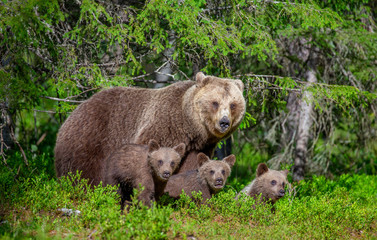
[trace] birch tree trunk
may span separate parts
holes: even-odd
[[[163,53],[164,55],[163,60],[164,62],[161,68],[157,71],[156,76],[156,82],[158,82],[154,84],[154,88],[159,88],[164,87],[166,83],[169,79],[171,77],[172,71],[172,65],[170,61],[175,50],[174,44],[175,40],[175,35],[172,31],[169,34],[169,45],[173,46],[165,49]]]
[[[310,130],[313,123],[312,113],[313,113],[313,94],[307,91],[304,91],[301,98],[300,107],[300,118],[298,124],[298,131],[296,141],[296,145],[294,157],[293,180],[295,181],[299,181],[303,179],[305,174],[305,168],[307,161],[308,143],[311,135]],[[306,78],[309,83],[313,83],[318,82],[314,70],[311,69],[306,72]]]

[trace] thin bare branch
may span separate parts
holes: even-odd
[[[91,88],[93,89],[88,89],[84,91],[83,91],[77,95],[67,97],[66,99],[70,99],[73,98],[78,97],[83,94],[87,92],[94,91],[99,89],[101,88]]]
[[[54,111],[44,110],[33,109],[33,111],[38,112],[47,113],[51,114],[55,114],[58,113]]]
[[[151,83],[155,84],[156,83],[174,83],[178,81],[175,81],[171,80],[163,81],[152,80],[140,79],[135,79],[134,82],[138,82]]]
[[[52,97],[44,96],[40,96],[43,98],[44,98],[56,101],[68,102],[73,103],[81,103],[85,101],[71,100],[67,99],[63,99]]]

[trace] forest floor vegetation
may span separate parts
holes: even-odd
[[[330,180],[322,176],[316,176],[292,185],[290,193],[275,204],[276,212],[272,214],[270,205],[251,207],[255,200],[245,197],[235,202],[234,197],[244,184],[239,184],[233,179],[224,190],[214,197],[205,205],[200,205],[184,195],[175,202],[167,198],[149,208],[145,207],[134,199],[134,205],[124,212],[120,211],[119,198],[113,186],[91,188],[86,181],[75,175],[57,180],[49,171],[34,171],[18,176],[17,181],[8,169],[1,165],[0,172],[0,239],[59,239],[63,238],[86,239],[188,239],[192,237],[199,239],[343,239],[377,239],[377,175],[342,175]],[[44,169],[39,165],[48,162],[50,158],[43,155],[34,160],[35,169]],[[62,208],[79,210],[80,214],[63,214]],[[14,157],[22,162],[21,156]],[[33,161],[28,168],[33,168]]]

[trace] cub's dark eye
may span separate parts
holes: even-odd
[[[212,175],[215,173],[212,169],[210,172],[211,176]]]
[[[225,170],[222,170],[221,172],[224,176],[225,174]]]
[[[215,101],[213,101],[212,104],[213,108],[216,109],[219,107],[219,103]]]
[[[161,160],[159,160],[158,163],[160,166],[163,165],[163,161]]]
[[[236,108],[236,104],[235,103],[231,103],[230,105],[230,109],[233,110]]]
[[[283,189],[285,187],[285,183],[283,181],[282,185]]]
[[[171,164],[171,167],[173,167],[175,166],[175,162],[171,162],[170,166]]]
[[[271,185],[274,185],[272,186],[276,185],[277,182],[274,180],[272,180],[271,183]]]

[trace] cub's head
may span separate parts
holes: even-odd
[[[230,155],[222,160],[210,160],[208,156],[203,153],[198,153],[197,157],[200,168],[199,169],[199,175],[202,181],[208,185],[213,193],[217,193],[219,191],[224,187],[225,183],[231,172],[231,168],[234,164],[236,159],[234,155]]]
[[[257,170],[257,176],[255,180],[255,186],[257,189],[257,194],[262,193],[262,197],[267,201],[274,203],[285,195],[285,187],[288,183],[287,178],[288,170],[278,171],[269,169],[265,163],[259,163]]]
[[[185,151],[185,145],[186,144],[182,143],[172,148],[164,147],[160,147],[158,143],[153,139],[151,139],[148,144],[148,162],[151,167],[152,171],[155,176],[162,181],[168,181],[169,178],[177,168],[179,165],[181,160],[184,155]]]
[[[238,80],[219,78],[212,76],[206,76],[200,71],[196,76],[196,89],[197,91],[194,98],[194,107],[196,112],[198,112],[201,123],[204,124],[209,133],[219,139],[222,139],[231,134],[240,124],[245,113],[245,101],[243,97],[243,93],[244,85],[241,80]]]

